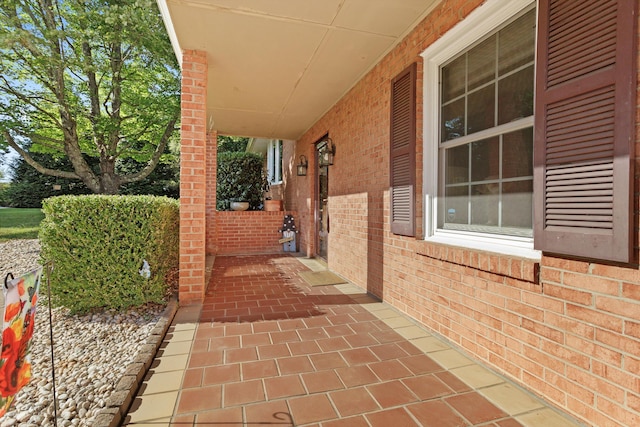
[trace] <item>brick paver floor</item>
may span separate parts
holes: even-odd
[[[351,284],[310,287],[297,273],[310,270],[300,259],[286,255],[217,257],[203,305],[180,309],[154,364],[125,421],[125,425],[226,426],[313,426],[324,427],[481,426],[504,427],[552,425],[556,427],[575,426],[574,422],[500,376],[479,365],[405,316]]]

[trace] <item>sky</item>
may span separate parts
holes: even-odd
[[[3,177],[0,178],[0,182],[9,182],[9,165],[14,158],[18,156],[18,155],[13,149],[9,148],[9,154],[1,154],[3,157],[3,161],[0,165],[0,169],[2,172]]]

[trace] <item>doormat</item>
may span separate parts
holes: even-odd
[[[312,271],[300,272],[299,275],[311,286],[319,286],[341,284],[348,282],[337,275],[327,270],[322,271]]]

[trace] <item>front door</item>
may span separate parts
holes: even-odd
[[[319,159],[319,154],[326,149],[327,140],[319,142],[316,146],[316,161],[317,169],[315,174],[316,178],[316,199],[315,203],[316,209],[315,215],[316,221],[316,255],[325,260],[328,260],[328,239],[330,230],[329,225],[328,195],[329,177],[329,169],[328,165],[321,165]]]

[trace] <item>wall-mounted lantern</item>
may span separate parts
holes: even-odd
[[[326,144],[319,152],[319,166],[328,166],[333,165],[336,147],[331,138],[326,138]]]
[[[301,155],[300,158],[299,164],[297,166],[297,175],[300,176],[305,176],[307,175],[308,161],[305,155]]]

